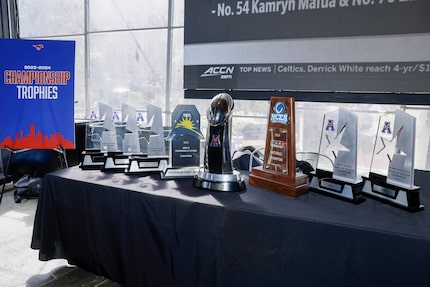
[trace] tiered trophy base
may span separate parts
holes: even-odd
[[[380,201],[400,208],[408,211],[413,212],[419,211],[424,209],[424,205],[420,204],[420,187],[414,186],[410,188],[406,188],[393,185],[386,183],[387,178],[386,176],[373,173],[370,173],[368,178],[364,178],[363,193],[367,196]]]
[[[145,176],[149,174],[155,173],[159,173],[166,169],[168,162],[168,157],[158,157],[136,156],[131,156],[129,160],[129,164],[125,171],[125,174],[128,175]]]
[[[291,177],[278,172],[275,172],[270,170],[264,169],[261,166],[252,168],[252,172],[249,176],[249,184],[265,189],[293,197],[298,197],[304,194],[308,193],[309,189],[308,177],[304,174],[296,174],[296,178],[291,178]]]
[[[246,185],[244,181],[241,177],[239,172],[234,170],[232,174],[218,174],[206,172],[203,168],[200,168],[198,172],[193,181],[193,186],[199,188],[203,189],[207,189],[216,191],[235,192],[242,191],[246,189]]]
[[[328,171],[317,169],[315,174],[312,175],[311,182],[311,190],[315,192],[357,204],[359,204],[365,201],[365,198],[362,192],[363,182],[354,183],[350,183],[338,180],[332,178],[333,174],[331,171]]]
[[[101,171],[106,172],[123,172],[128,168],[130,160],[128,155],[125,155],[121,152],[107,152],[109,153],[105,156],[103,168],[102,166]]]
[[[103,152],[97,151],[83,151],[82,154],[82,161],[79,167],[83,170],[101,170],[101,169],[104,165],[105,157]]]

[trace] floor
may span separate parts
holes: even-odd
[[[94,274],[77,267],[69,265],[66,260],[58,259],[45,262],[38,260],[38,251],[30,248],[35,213],[37,206],[37,199],[25,199],[20,203],[15,203],[14,198],[14,188],[13,184],[7,184],[0,206],[0,287],[7,287],[23,286],[32,287],[37,287],[41,286],[48,287],[84,286],[89,287],[95,286],[102,287],[120,287],[120,285],[103,277]]]

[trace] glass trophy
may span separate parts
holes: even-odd
[[[357,115],[344,109],[339,109],[325,114],[321,134],[316,171],[312,174],[311,183],[311,190],[351,202],[358,204],[363,202],[365,199],[361,189],[363,184],[362,178],[357,174],[357,134],[358,120]]]
[[[168,164],[168,152],[166,146],[166,132],[163,127],[162,122],[162,111],[159,107],[149,104],[147,108],[148,109],[147,114],[149,121],[148,126],[149,124],[150,129],[138,130],[139,146],[142,154],[132,155],[130,157],[130,161],[125,173],[129,175],[145,175],[156,172],[161,172],[167,168]],[[143,141],[145,145],[141,145]]]
[[[106,141],[104,141],[107,152],[105,156],[104,165],[101,170],[107,172],[124,172],[128,167],[131,154],[140,154],[140,149],[137,124],[137,113],[135,108],[127,104],[123,103],[122,106],[121,121],[118,115],[114,115],[112,116],[115,132],[111,132],[107,137],[108,137]]]
[[[199,169],[193,180],[193,186],[198,188],[219,191],[235,192],[242,191],[246,189],[245,183],[240,174],[237,170],[233,170],[232,160],[230,148],[231,140],[231,123],[232,113],[234,106],[234,102],[231,96],[226,93],[220,93],[213,97],[207,112],[208,126],[205,142],[204,166]]]
[[[90,120],[86,126],[85,150],[82,154],[82,160],[80,166],[81,169],[86,170],[100,170],[104,166],[105,156],[105,152],[108,147],[114,147],[113,139],[108,133],[113,131],[114,127],[112,118],[113,116],[113,110],[111,106],[103,103],[99,103],[99,115],[97,115],[96,111],[92,111],[90,115]]]
[[[416,122],[415,117],[401,110],[397,110],[393,113],[389,113],[385,114],[380,117],[376,139],[375,141],[369,176],[364,178],[363,193],[367,196],[410,211],[416,211],[421,210],[425,207],[420,203],[420,187],[414,185],[414,161]]]
[[[295,102],[294,98],[278,97],[272,97],[270,103],[270,107],[266,137],[266,141],[263,164],[262,166],[253,167],[249,179],[249,183],[256,186],[286,195],[293,197],[298,197],[308,192],[309,189],[308,176],[302,173],[296,173],[295,136]]]
[[[182,178],[192,178],[196,175],[200,165],[200,143],[203,138],[203,136],[200,130],[200,115],[197,109],[194,105],[178,105],[175,109],[172,115],[172,128],[168,137],[170,145],[170,166],[165,170],[161,172],[161,179]]]

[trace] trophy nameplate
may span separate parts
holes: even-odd
[[[165,143],[165,139],[163,134],[159,134],[155,135],[150,135],[148,145],[148,157],[163,157],[167,156],[166,151]]]
[[[356,115],[344,109],[339,109],[325,114],[321,134],[316,171],[311,175],[311,190],[320,193],[358,204],[363,202],[365,198],[362,192],[363,181],[357,174],[357,136],[358,120]]]
[[[161,179],[168,179],[189,178],[194,178],[197,174],[199,170],[199,167],[193,166],[188,166],[184,167],[178,168],[173,168],[167,167],[163,170],[161,172]]]
[[[200,143],[203,138],[200,129],[200,115],[197,109],[194,105],[178,105],[175,109],[172,115],[172,129],[170,132],[168,137],[170,145],[170,165],[161,175],[161,179],[184,178],[193,178],[198,172],[200,165]]]
[[[420,203],[420,187],[414,185],[414,161],[416,122],[415,117],[401,110],[397,110],[393,113],[389,113],[381,116],[379,122],[374,148],[369,176],[364,178],[363,192],[365,195],[392,205],[412,212],[421,210],[425,207]]]
[[[246,185],[239,172],[233,169],[230,147],[231,141],[231,123],[232,113],[234,106],[234,102],[231,96],[226,93],[220,93],[213,97],[207,112],[208,126],[205,144],[204,166],[199,169],[193,181],[193,186],[198,188],[219,191],[236,192],[246,190]]]
[[[123,152],[125,154],[131,155],[132,154],[139,154],[141,153],[140,148],[140,144],[138,134],[138,132],[134,132],[132,133],[127,133],[124,135]]]
[[[295,136],[295,103],[294,98],[276,97],[272,97],[270,103],[270,108],[267,131],[263,165],[253,168],[249,177],[249,183],[253,185],[279,193],[293,197],[298,197],[308,192],[309,188],[308,178],[306,174],[296,173]]]

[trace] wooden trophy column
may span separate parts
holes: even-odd
[[[295,124],[295,103],[294,98],[278,97],[272,97],[271,99],[269,116],[263,165],[258,167],[253,168],[249,178],[249,183],[256,186],[293,197],[298,197],[308,192],[309,188],[308,177],[304,174],[296,174]]]

